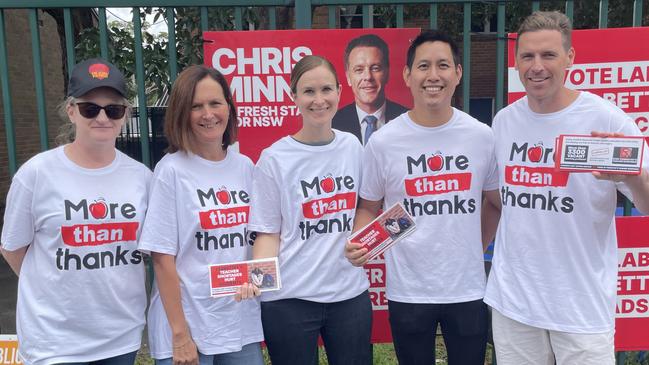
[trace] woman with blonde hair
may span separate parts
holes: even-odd
[[[142,257],[136,246],[147,207],[147,198],[151,172],[144,166],[115,149],[115,143],[128,114],[125,80],[121,72],[113,65],[101,59],[90,59],[75,66],[71,73],[64,110],[74,127],[73,142],[34,156],[21,167],[14,177],[8,194],[1,241],[3,255],[19,278],[16,318],[20,354],[25,364],[70,363],[108,365],[132,365],[140,347],[146,307],[145,272]]]

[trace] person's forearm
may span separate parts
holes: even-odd
[[[152,259],[154,267],[156,280],[162,301],[172,333],[175,342],[180,341],[184,341],[185,336],[191,336],[189,332],[181,302],[180,282],[175,263],[175,256],[157,253],[152,253]]]
[[[493,241],[496,235],[497,229],[500,219],[502,207],[498,190],[492,190],[490,191],[484,191],[483,196],[483,202],[481,210],[481,227],[483,250],[485,252],[492,241]]]
[[[253,259],[259,259],[273,257],[277,257],[279,252],[280,238],[279,233],[258,233],[253,246]]]
[[[16,275],[19,276],[22,264],[26,253],[29,246],[25,246],[14,251],[10,251],[0,248],[0,252]]]
[[[358,206],[356,210],[352,232],[355,232],[368,224],[377,217],[380,209],[382,205],[382,201],[371,201],[360,199]]]
[[[649,173],[644,168],[639,176],[630,177],[626,180],[626,184],[632,192],[633,198],[633,202],[638,210],[644,214],[649,216]]]
[[[500,218],[500,209],[498,209],[486,199],[483,203],[481,214],[482,237],[483,251],[486,251],[490,244],[494,240],[497,230],[498,225]]]

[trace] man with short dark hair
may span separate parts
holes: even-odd
[[[493,133],[489,127],[450,105],[462,75],[456,43],[444,33],[429,30],[419,35],[412,43],[408,51],[407,64],[403,71],[404,80],[413,97],[414,107],[390,122],[372,136],[365,148],[360,198],[353,229],[358,230],[376,217],[384,202],[386,208],[400,202],[414,219],[417,228],[385,253],[389,318],[397,357],[401,365],[435,363],[435,339],[437,326],[441,325],[450,365],[483,365],[488,328],[487,307],[482,301],[486,282],[484,266],[480,214],[483,193],[498,197]],[[367,250],[354,243],[347,243],[346,256],[353,265],[363,265],[367,259]]]
[[[379,36],[372,34],[367,34],[356,38],[349,42],[345,50],[344,59],[346,76],[348,84],[352,89],[356,101],[340,109],[333,118],[332,127],[336,129],[353,133],[365,145],[372,133],[408,109],[385,98],[385,89],[389,76],[389,52],[387,44]]]
[[[500,198],[488,197],[483,211],[503,209],[496,237],[494,257],[484,301],[493,308],[493,334],[498,365],[538,365],[614,365],[614,319],[616,302],[617,248],[614,216],[618,189],[633,200],[641,211],[649,211],[649,177],[646,157],[641,175],[617,175],[597,173],[568,173],[554,170],[555,138],[563,134],[601,136],[642,135],[633,120],[617,107],[593,94],[569,89],[564,86],[566,70],[573,65],[575,51],[571,44],[571,26],[568,18],[559,12],[533,12],[520,26],[516,43],[515,65],[527,95],[503,109],[496,116],[493,123],[500,184]],[[493,226],[482,228],[492,232]]]

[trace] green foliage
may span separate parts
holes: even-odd
[[[143,54],[145,77],[145,92],[149,106],[163,96],[166,90],[170,89],[169,80],[169,47],[168,34],[164,32],[155,35],[150,32],[151,25],[145,21],[146,15],[154,15],[153,22],[166,21],[166,8],[142,7],[140,11]],[[180,7],[174,9],[175,20],[174,24],[176,53],[178,72],[190,65],[203,63],[203,42],[201,24],[200,9],[196,7]],[[135,40],[133,22],[113,21],[108,26],[108,59],[123,71],[129,82],[129,98],[135,97],[137,90],[133,76],[135,72]],[[75,49],[75,58],[79,60],[100,56],[100,42],[99,29],[95,27],[83,29],[80,33]],[[208,29],[229,30],[235,30],[235,8],[211,7],[208,10]],[[242,22],[246,28],[250,25],[255,28],[259,26],[260,17],[255,8],[243,8],[242,15]]]
[[[148,32],[149,25],[143,21],[142,33],[143,45],[143,56],[146,76],[145,89],[151,103],[161,97],[168,82],[168,58],[166,54],[167,41],[165,35],[154,36]],[[128,97],[132,99],[137,94],[137,87],[134,82],[135,64],[135,41],[133,24],[119,21],[111,21],[107,28],[108,42],[108,59],[122,71],[127,79],[128,87]],[[101,56],[99,28],[87,28],[82,30],[79,36],[80,40],[75,47],[75,56],[77,60],[81,60]]]

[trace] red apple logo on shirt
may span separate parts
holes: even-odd
[[[531,162],[537,162],[541,161],[542,154],[543,150],[543,146],[542,142],[540,142],[535,145],[535,147],[529,148],[527,152],[528,157]]]
[[[218,200],[221,204],[229,204],[231,199],[231,197],[225,186],[222,186],[218,192],[217,191],[216,196]]]
[[[99,198],[89,205],[89,209],[92,216],[96,219],[102,219],[106,217],[107,215],[108,208],[103,198]]]
[[[320,186],[322,190],[328,193],[332,192],[334,190],[335,184],[334,180],[331,174],[329,174],[321,180],[320,181]]]
[[[437,171],[441,169],[443,165],[443,158],[441,154],[442,153],[438,151],[433,156],[428,158],[427,163],[429,169],[433,171]]]

